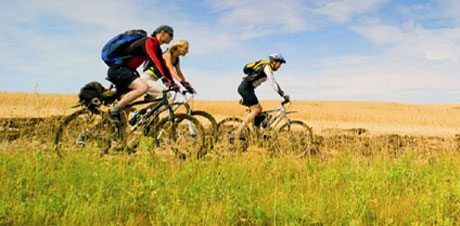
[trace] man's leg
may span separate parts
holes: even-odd
[[[110,115],[113,120],[117,123],[120,123],[120,112],[122,108],[147,92],[148,88],[147,84],[141,79],[137,78],[127,87],[132,90],[130,91],[124,95],[121,99],[110,111]]]
[[[241,133],[242,130],[251,122],[252,122],[255,117],[262,112],[262,107],[259,102],[258,104],[249,107],[251,111],[244,119],[243,122],[234,133],[234,137],[239,137]]]
[[[130,91],[124,95],[118,103],[118,105],[121,109],[122,108],[133,101],[147,92],[148,88],[147,84],[141,79],[139,78],[137,78],[127,87],[131,89],[131,91]]]

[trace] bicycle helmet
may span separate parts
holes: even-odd
[[[174,31],[172,27],[167,25],[162,25],[155,29],[155,30],[152,34],[151,36],[153,37],[154,36],[158,33],[162,32],[163,31],[167,33],[172,37],[173,37],[174,33]]]
[[[282,63],[286,63],[286,61],[282,56],[281,54],[273,54],[269,56],[269,60],[272,61],[277,61]]]

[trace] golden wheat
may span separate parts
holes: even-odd
[[[294,101],[287,106],[288,110],[297,111],[291,118],[302,120],[314,128],[316,134],[327,133],[334,129],[365,128],[373,134],[385,134],[394,133],[406,135],[424,135],[451,136],[459,132],[460,124],[460,105],[452,104],[408,104],[381,102],[323,101]],[[46,117],[72,113],[71,106],[78,102],[77,96],[69,94],[47,94],[12,92],[0,92],[0,117],[6,118],[19,117]],[[217,121],[229,116],[242,117],[247,114],[245,106],[238,105],[238,101],[204,101],[196,100],[190,103],[193,109],[205,110],[213,115]],[[265,110],[280,107],[280,101],[260,101]]]

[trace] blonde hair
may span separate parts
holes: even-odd
[[[169,51],[172,52],[176,51],[178,49],[176,48],[183,47],[187,47],[189,46],[189,42],[185,40],[180,40],[176,42],[170,46]]]

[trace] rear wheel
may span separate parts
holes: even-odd
[[[222,120],[218,123],[218,151],[220,155],[224,154],[229,151],[232,152],[236,149],[246,150],[248,146],[249,141],[250,129],[246,126],[241,133],[239,137],[234,137],[234,133],[243,122],[241,118],[234,117],[230,117]]]
[[[156,148],[155,153],[171,154],[171,153],[181,158],[193,157],[200,158],[206,154],[204,129],[198,120],[187,114],[174,114],[174,119],[171,121],[168,117],[164,118],[155,124],[153,131],[149,134],[154,138],[154,144]]]
[[[55,149],[60,157],[62,157],[74,151],[78,151],[85,147],[98,150],[101,154],[107,152],[111,144],[111,139],[114,129],[111,122],[100,114],[94,113],[85,108],[75,112],[64,119],[59,126],[54,139]]]
[[[281,156],[285,156],[290,157],[299,158],[311,153],[315,150],[314,146],[312,129],[301,121],[293,120],[281,126],[277,133],[274,134],[274,141],[272,144],[272,148],[276,150]]]

